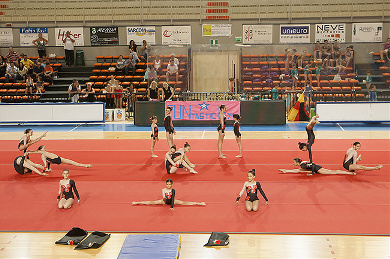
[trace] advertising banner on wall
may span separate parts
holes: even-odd
[[[55,28],[56,46],[64,46],[63,39],[65,39],[66,32],[69,31],[70,31],[71,35],[75,40],[74,46],[84,46],[83,28],[81,27],[74,27],[72,28]]]
[[[119,27],[91,27],[90,30],[90,34],[91,44],[92,46],[111,45],[119,45],[118,28]]]
[[[163,45],[176,44],[182,44],[187,45],[191,44],[191,26],[162,26],[162,43]]]
[[[227,120],[233,120],[233,114],[240,114],[240,101],[172,101],[170,102],[165,102],[165,109],[169,107],[173,108],[171,113],[174,121],[175,120],[219,120],[219,105],[225,105],[228,112],[225,113]]]
[[[243,44],[271,44],[272,42],[272,25],[243,25]]]
[[[308,24],[296,24],[292,25],[280,25],[280,43],[310,43],[310,25]]]
[[[38,34],[41,33],[44,39],[48,40],[48,29],[46,28],[20,28],[20,46],[34,46],[33,41],[34,40],[38,38]]]
[[[134,40],[137,45],[142,45],[142,40],[146,40],[148,44],[150,44],[154,45],[155,43],[155,26],[139,26],[137,27],[128,27],[126,28],[127,34],[127,44],[129,44],[130,40]]]
[[[13,37],[12,28],[0,28],[0,46],[5,47],[9,47],[13,45]]]
[[[339,24],[316,24],[315,27],[315,41],[320,41],[321,43],[325,41],[323,40],[328,40],[328,42],[334,42],[335,39],[339,42],[345,42],[345,35],[346,25],[345,23],[341,23]]]
[[[202,36],[228,36],[228,38],[231,34],[231,24],[203,24],[202,27]]]
[[[352,42],[382,42],[383,23],[353,23],[352,26]]]

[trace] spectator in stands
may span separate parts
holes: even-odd
[[[175,62],[174,59],[171,59],[170,61],[170,65],[169,63],[167,67],[166,79],[167,83],[169,81],[169,77],[170,75],[174,75],[175,73],[176,77],[176,82],[177,82],[179,77],[178,66],[173,62]]]
[[[6,71],[5,78],[5,82],[8,83],[11,77],[12,78],[13,78],[15,83],[16,82],[19,80],[18,68],[16,67],[14,62],[11,62],[9,68],[8,66]]]
[[[387,41],[381,44],[384,45],[384,49],[380,51],[380,56],[381,60],[385,60],[384,57],[385,53],[386,54],[386,58],[390,61],[388,53],[389,53],[390,49],[390,38],[387,38]]]
[[[86,102],[95,102],[96,98],[95,97],[95,91],[92,87],[92,84],[91,83],[87,83],[86,85],[86,89],[84,89],[83,88],[82,93],[85,93],[85,97]]]
[[[79,95],[81,92],[80,86],[78,80],[74,79],[72,84],[69,86],[68,91],[69,97],[71,102],[78,102],[79,98]]]
[[[26,82],[26,88],[25,93],[28,94],[28,93],[31,94],[36,91],[36,85],[34,83],[32,77],[31,79],[31,75],[27,75]]]
[[[294,63],[291,71],[291,76],[293,81],[292,86],[292,90],[295,90],[296,85],[297,87],[298,77],[298,69],[297,69],[295,64]]]
[[[162,97],[164,101],[171,101],[174,95],[174,89],[170,86],[169,86],[167,82],[164,82],[163,85],[163,95]]]
[[[53,85],[54,72],[52,67],[48,61],[45,61],[46,65],[44,68],[44,81],[48,81],[49,82]]]
[[[331,56],[332,51],[332,47],[328,42],[328,40],[324,40],[324,43],[321,48],[322,53],[322,57],[323,59],[329,56],[330,54]]]
[[[158,55],[156,55],[156,57],[153,63],[153,65],[158,75],[161,75],[161,69],[162,71],[160,56]]]
[[[19,80],[23,82],[26,80],[26,77],[28,73],[28,69],[22,64],[24,63],[19,63],[18,72],[19,76]]]
[[[146,40],[143,40],[143,44],[141,48],[139,54],[140,52],[140,56],[146,63],[149,54],[151,50],[151,46],[149,44],[148,45]]]
[[[7,66],[6,62],[5,61],[1,55],[0,56],[0,77],[4,77],[5,75],[6,70]]]
[[[341,48],[339,43],[337,39],[335,39],[332,45],[332,57],[335,61],[339,55],[340,57],[341,55]]]
[[[302,54],[298,55],[297,59],[298,69],[302,69],[303,65],[304,58],[306,57],[306,49],[305,51],[304,49]]]
[[[139,60],[137,54],[134,52],[130,54],[129,59],[129,69],[133,69],[132,70],[133,75],[135,75],[136,69],[136,64]]]
[[[69,66],[73,66],[74,64],[74,47],[75,39],[71,35],[70,31],[67,31],[64,39],[63,40],[65,53],[65,57],[66,65]]]
[[[235,79],[233,78],[229,78],[228,91],[228,92],[233,93],[235,92]]]
[[[150,69],[148,73],[148,82],[150,85],[150,82],[155,81],[157,82],[158,80],[157,73],[154,67],[155,66],[150,66],[149,69]]]
[[[44,62],[42,58],[38,58],[37,61],[37,63],[40,62],[42,67],[45,68],[46,65],[45,60]],[[50,62],[49,63],[50,65]]]
[[[129,45],[129,49],[130,53],[131,53],[135,52],[137,55],[138,57],[138,47],[134,41],[135,40],[130,40]]]
[[[115,108],[122,108],[122,97],[123,87],[120,85],[118,80],[115,80],[114,87],[114,93],[118,93],[116,94],[115,95]]]
[[[134,104],[136,100],[136,89],[135,91],[134,86],[132,82],[129,87],[128,87],[124,90],[126,93],[128,106],[127,104],[127,112],[132,112],[133,110]]]
[[[304,84],[307,85],[308,78],[310,81],[310,86],[312,83],[311,71],[310,69],[313,63],[312,61],[309,61],[309,63],[305,65],[304,70]]]
[[[370,72],[368,72],[366,78],[365,82],[368,93],[370,90],[370,89],[372,82],[372,77]]]
[[[319,88],[320,86],[320,77],[322,68],[322,64],[321,63],[317,63],[316,66],[315,73],[318,86]]]
[[[179,67],[180,62],[179,61],[175,56],[175,55],[176,54],[172,53],[170,58],[170,62],[172,60],[174,60],[174,64],[178,66]]]
[[[125,60],[122,55],[120,55],[118,61],[117,60],[115,71],[116,69],[116,73],[118,76],[118,72],[121,71],[124,75],[128,75],[129,64],[129,60]]]
[[[38,49],[38,54],[40,58],[46,57],[46,45],[48,44],[48,40],[44,38],[43,39],[42,33],[39,33],[38,36],[38,38],[32,41],[34,42],[32,42]]]
[[[337,57],[336,55],[336,60],[335,69],[338,70],[338,74],[343,73],[345,73],[346,66],[345,65],[345,61],[341,58],[341,54],[340,53]]]
[[[106,108],[115,108],[114,96],[112,93],[114,92],[115,86],[115,79],[113,74],[112,76],[111,74],[110,79],[107,83],[105,90],[106,94]]]
[[[149,101],[158,101],[159,97],[158,95],[158,91],[157,82],[155,81],[153,81],[147,91],[147,97]]]
[[[34,63],[31,59],[28,59],[27,55],[23,54],[21,54],[22,59],[21,60],[20,62],[26,67],[30,74],[33,72],[34,71],[32,71],[35,64]]]
[[[37,95],[39,92],[41,95],[44,89],[43,86],[44,86],[43,82],[39,80],[39,81],[36,82],[36,91]]]
[[[277,87],[278,87],[278,84],[275,84],[271,91],[272,100],[277,100],[279,96],[279,91]]]
[[[321,59],[322,55],[322,49],[320,43],[320,41],[316,41],[316,44],[314,46],[314,50],[313,55],[315,60]]]
[[[353,48],[353,46],[351,45],[349,46],[348,46],[345,53],[346,67],[349,67],[349,65],[352,65],[354,57]]]
[[[9,47],[9,52],[6,56],[6,58],[10,60],[12,62],[14,62],[14,64],[18,61],[19,57],[18,53],[17,52],[13,50],[13,47]]]
[[[38,81],[39,81],[39,78],[43,78],[44,71],[44,67],[40,65],[42,64],[38,61],[36,66],[34,66],[32,75],[35,80]]]
[[[290,54],[292,50],[293,49],[285,49],[285,74],[289,74],[289,68],[290,58]]]
[[[369,93],[370,93],[370,101],[377,101],[377,97],[376,86],[374,85],[373,84],[372,89]]]

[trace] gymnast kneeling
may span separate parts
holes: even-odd
[[[300,169],[287,170],[285,169],[280,169],[278,170],[284,173],[307,173],[307,175],[319,174],[334,175],[339,174],[356,175],[356,173],[352,172],[345,171],[339,170],[332,170],[326,169],[317,164],[304,161],[303,160],[299,158],[295,158],[293,161],[293,165],[296,166],[300,167]]]
[[[162,188],[162,197],[164,197],[160,200],[152,201],[145,201],[137,202],[133,201],[132,204],[135,205],[164,205],[162,204],[170,205],[170,210],[174,210],[173,205],[202,205],[202,206],[206,205],[205,202],[196,202],[182,201],[175,199],[175,189],[172,188],[173,183],[172,179],[167,179],[166,182],[166,188]]]
[[[45,173],[44,167],[38,164],[33,163],[31,160],[29,160],[27,156],[19,156],[15,158],[14,163],[14,168],[18,174],[28,174],[32,172],[34,172],[40,175],[47,175],[49,174]],[[43,170],[42,174],[38,169],[38,168],[42,170]]]
[[[179,168],[183,168],[187,169],[192,173],[196,174],[197,173],[194,169],[195,165],[191,163],[185,153],[190,151],[191,147],[187,142],[184,144],[184,148],[180,148],[180,149],[176,151],[176,145],[171,146],[170,150],[165,154],[165,158],[166,168],[168,174],[174,174],[177,170]]]
[[[255,169],[253,169],[249,171],[247,175],[248,181],[244,183],[244,185],[236,200],[236,205],[238,205],[241,196],[246,190],[246,194],[245,203],[247,211],[252,211],[256,212],[258,210],[259,204],[259,199],[257,195],[257,191],[259,191],[265,200],[265,205],[269,206],[267,197],[262,189],[260,184],[259,182],[255,182]]]
[[[78,200],[78,203],[80,203],[80,198],[74,181],[70,179],[69,178],[69,171],[68,169],[64,169],[62,174],[64,178],[64,179],[60,181],[59,186],[59,194],[57,197],[58,207],[61,209],[70,209],[74,202],[74,197],[73,190],[76,195]]]

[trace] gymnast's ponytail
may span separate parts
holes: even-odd
[[[24,133],[25,134],[27,134],[31,131],[33,130],[29,128],[25,130]]]
[[[190,147],[190,145],[187,141],[186,143],[185,141],[184,148],[189,147]]]
[[[251,173],[254,177],[255,175],[255,169],[251,169],[248,173]]]
[[[294,161],[298,163],[301,163],[302,161],[302,159],[298,158],[294,158]]]
[[[149,118],[151,122],[152,121],[154,121],[152,120],[157,119],[157,116],[153,116]]]

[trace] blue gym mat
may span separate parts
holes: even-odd
[[[149,259],[147,258],[160,259],[178,259],[181,242],[181,237],[177,234],[133,234],[127,236],[119,254],[118,259],[136,258]]]

